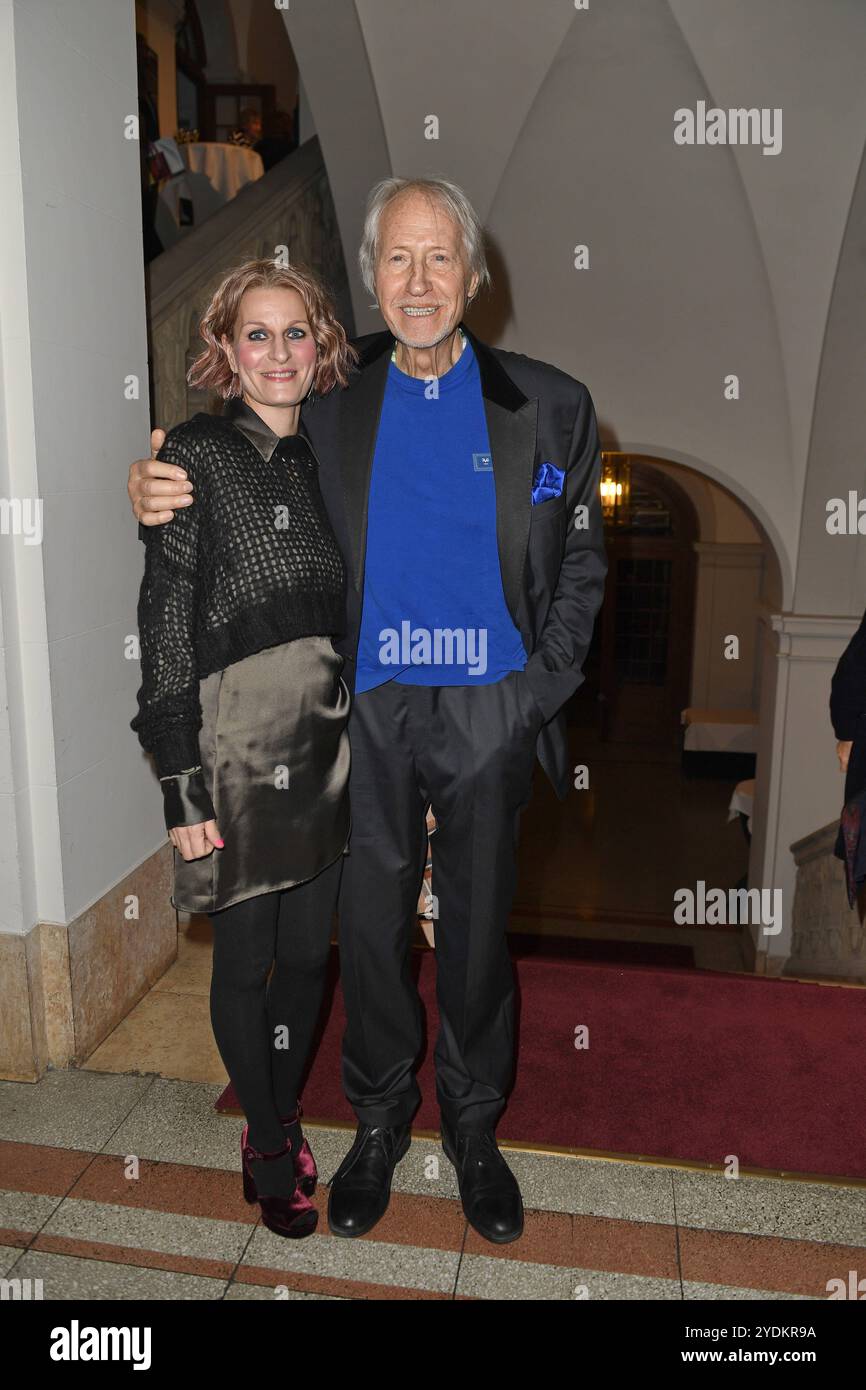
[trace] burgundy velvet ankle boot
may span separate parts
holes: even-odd
[[[245,1125],[241,1137],[241,1149],[244,1197],[248,1203],[260,1202],[263,1224],[276,1234],[289,1238],[301,1238],[312,1234],[316,1227],[319,1213],[298,1186],[296,1174],[294,1185],[288,1195],[278,1196],[259,1195],[251,1167],[252,1161],[277,1159],[292,1151],[292,1141],[288,1135],[283,1149],[268,1153],[259,1151],[248,1142],[248,1125]]]
[[[282,1118],[282,1123],[286,1128],[294,1148],[294,1163],[299,1189],[309,1197],[312,1197],[316,1189],[318,1175],[315,1160],[309,1145],[303,1134],[300,1122],[302,1110],[299,1102],[294,1112],[287,1117]]]

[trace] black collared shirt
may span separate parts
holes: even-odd
[[[224,402],[221,418],[229,420],[255,445],[264,460],[269,462],[278,446],[282,446],[281,453],[290,457],[297,456],[304,457],[312,454],[309,443],[303,435],[299,433],[282,436],[277,435],[257,412],[241,397],[233,397]]]

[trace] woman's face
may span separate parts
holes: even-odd
[[[222,342],[233,370],[238,374],[244,397],[265,406],[287,406],[300,404],[312,387],[317,359],[317,351],[303,300],[296,290],[288,288],[259,288],[246,291],[240,302],[233,338],[223,337]]]

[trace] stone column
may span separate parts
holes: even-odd
[[[750,928],[757,972],[780,975],[792,948],[792,928],[796,875],[792,844],[839,817],[843,795],[843,782],[835,754],[835,740],[829,718],[829,689],[834,666],[858,624],[854,618],[765,613],[762,618],[762,680],[753,839],[750,860],[749,886],[782,890],[783,928],[776,936],[767,935],[759,925]]]
[[[794,901],[791,954],[784,968],[785,975],[826,977],[866,984],[866,926],[857,902],[852,909],[848,904],[844,865],[833,853],[838,831],[838,820],[834,820],[791,845],[796,867],[796,888]]]

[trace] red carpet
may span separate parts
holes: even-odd
[[[554,1147],[572,1147],[724,1164],[732,1153],[743,1167],[866,1179],[866,991],[706,972],[522,957],[517,953],[519,1065],[516,1084],[497,1132],[501,1139]],[[344,1024],[342,996],[338,986],[304,1094],[305,1117],[325,1121],[355,1121],[340,1086],[340,1048]],[[415,952],[429,1028],[419,1078],[424,1100],[413,1124],[419,1129],[439,1129],[431,1056],[437,1020],[433,953]],[[585,1024],[589,1031],[589,1049],[574,1049],[575,1029]],[[237,1107],[230,1086],[217,1102],[218,1110]]]

